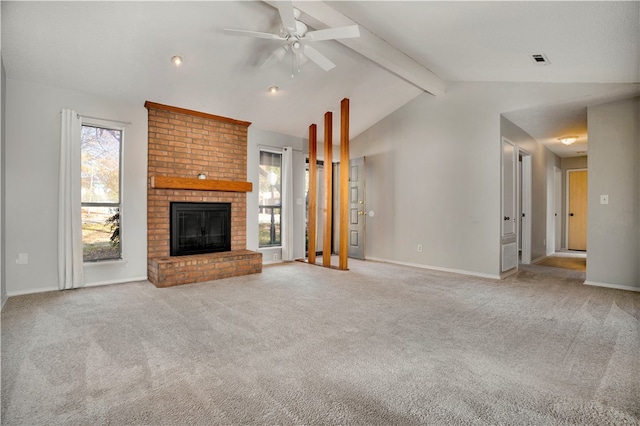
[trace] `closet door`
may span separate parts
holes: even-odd
[[[516,231],[516,154],[516,148],[512,143],[503,138],[502,143],[502,232],[502,236],[515,235]]]
[[[502,160],[501,183],[502,187],[501,206],[501,242],[502,246],[501,255],[501,271],[507,271],[517,267],[518,261],[518,249],[517,245],[516,220],[517,212],[516,205],[517,197],[516,193],[517,177],[517,150],[514,144],[503,138],[502,141]]]

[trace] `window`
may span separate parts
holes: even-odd
[[[121,259],[121,237],[120,233],[121,193],[120,189],[121,175],[121,158],[123,131],[119,129],[83,124],[81,128],[81,195],[83,254],[84,262]]]
[[[260,151],[260,158],[259,183],[259,247],[281,246],[280,222],[281,216],[281,176],[282,154],[266,151]]]

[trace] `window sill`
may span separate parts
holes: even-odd
[[[106,260],[102,261],[84,262],[83,267],[88,269],[113,267],[123,265],[129,262],[123,259],[118,260]]]

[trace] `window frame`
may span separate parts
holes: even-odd
[[[115,130],[120,132],[120,141],[118,165],[119,169],[118,189],[119,199],[119,203],[95,202],[81,202],[79,208],[88,207],[112,207],[117,208],[120,215],[119,222],[119,257],[90,260],[83,260],[84,267],[95,265],[103,265],[109,263],[118,263],[125,262],[125,255],[123,234],[124,224],[124,192],[123,194],[124,187],[123,183],[124,177],[124,147],[126,135],[124,125],[120,122],[80,116],[80,135],[83,127],[92,127],[111,130]],[[79,165],[82,168],[82,158]],[[79,142],[82,144],[82,137]],[[82,146],[80,151],[82,154]]]

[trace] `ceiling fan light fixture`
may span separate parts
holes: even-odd
[[[178,67],[182,64],[183,60],[181,56],[176,55],[171,58],[171,62],[176,66]]]
[[[561,143],[568,146],[572,144],[577,140],[577,136],[566,136],[558,139]]]

